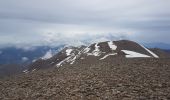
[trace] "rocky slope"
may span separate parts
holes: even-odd
[[[99,63],[98,60],[92,58],[87,60],[90,63],[86,63],[86,61],[80,60],[79,62],[72,65],[67,65],[60,67],[52,67],[48,69],[44,70],[40,70],[28,73],[27,74],[5,79],[0,81],[0,99],[3,100],[68,100],[127,100],[170,100],[170,59],[153,59],[137,58],[133,59],[117,58],[108,57],[107,59],[101,60]]]

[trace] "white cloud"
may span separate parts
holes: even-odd
[[[47,51],[45,55],[42,57],[41,58],[45,60],[51,58],[53,55],[51,50],[50,50],[48,51]]]
[[[26,57],[22,57],[22,61],[25,62],[29,60],[30,59]]]
[[[129,35],[133,35],[132,34],[126,33],[46,33],[42,34],[42,39],[43,37],[44,41],[50,45],[57,45],[61,44],[72,45],[78,46],[80,45],[84,45],[96,42],[107,41],[113,40],[128,39]]]
[[[23,43],[27,44],[42,45],[51,43],[54,44],[64,43],[67,44],[84,44],[84,42],[93,42],[101,40],[103,41],[113,39],[128,38],[136,40],[140,40],[140,42],[146,42],[144,41],[152,42],[156,39],[162,42],[170,42],[168,38],[170,30],[170,14],[169,10],[170,6],[170,1],[168,0],[160,1],[162,0],[127,0],[123,1],[113,0],[60,0],[29,0],[25,1],[21,0],[0,0],[0,44],[8,44],[12,43],[17,45]],[[165,40],[162,34],[166,35]]]

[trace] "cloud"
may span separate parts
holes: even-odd
[[[141,42],[153,42],[157,41],[167,43],[169,43],[170,41],[167,37],[170,37],[170,13],[168,9],[170,9],[170,1],[168,0],[164,1],[158,0],[155,3],[155,0],[128,0],[124,1],[110,0],[95,0],[91,1],[87,0],[38,0],[29,0],[25,1],[21,0],[6,0],[4,1],[0,0],[0,45],[8,44],[19,45],[23,44],[30,45],[46,45],[53,44],[51,45],[66,44],[72,44],[77,45],[99,41],[111,40],[118,39],[129,39]]]
[[[22,57],[22,61],[25,62],[29,60],[30,59],[26,57]]]
[[[4,52],[0,51],[0,55]]]
[[[97,42],[106,41],[115,40],[128,39],[128,36],[131,34],[127,33],[103,33],[105,34],[101,33],[92,33],[94,34],[90,33],[44,33],[43,35],[42,33],[43,40],[44,38],[45,43],[52,45],[59,45],[63,44],[70,45],[75,45],[77,46],[82,45],[86,45]]]

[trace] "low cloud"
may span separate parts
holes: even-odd
[[[90,33],[80,33],[82,34],[78,33],[46,33],[42,35],[43,39],[44,39],[45,43],[52,45],[58,45],[56,44],[61,45],[61,44],[70,45],[75,45],[77,46],[82,45],[86,45],[97,42],[106,41],[115,40],[128,39],[128,36],[131,34],[125,33],[127,34],[123,33],[92,33],[94,34]]]

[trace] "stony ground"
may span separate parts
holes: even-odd
[[[77,64],[67,66],[63,66],[59,68],[52,68],[44,70],[35,71],[31,73],[14,77],[3,79],[0,80],[0,100],[170,100],[170,59],[109,59],[98,62],[100,61],[95,61],[89,60],[89,64],[85,61],[81,61]]]

